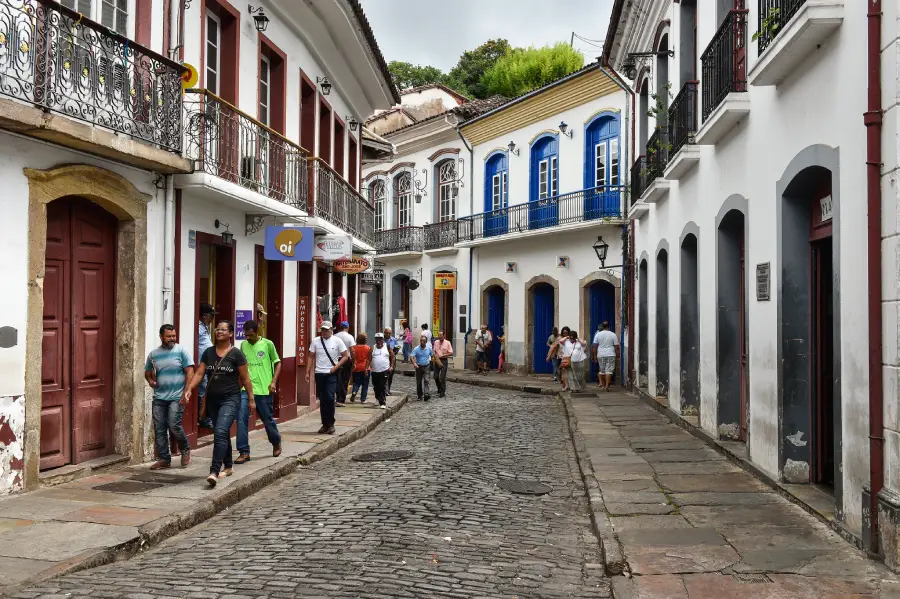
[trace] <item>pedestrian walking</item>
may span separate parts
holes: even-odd
[[[586,349],[586,343],[578,338],[577,331],[570,330],[568,338],[565,342],[564,347],[564,356],[561,364],[566,368],[566,381],[569,390],[574,393],[581,393],[585,388],[585,368],[588,355]]]
[[[279,457],[281,453],[281,437],[274,419],[274,397],[281,372],[281,362],[273,342],[259,335],[259,322],[251,320],[244,323],[244,331],[246,340],[242,342],[240,349],[247,361],[249,374],[255,399],[257,413],[262,421],[269,441],[273,448],[273,457]],[[236,444],[239,455],[234,464],[243,464],[251,459],[249,440],[249,420],[250,416],[248,391],[244,389],[241,394],[241,402],[238,421]]]
[[[497,339],[500,345],[500,351],[498,359],[498,367],[497,374],[502,373],[506,358],[505,354],[506,352],[506,332],[505,325],[501,325],[501,334]]]
[[[212,330],[217,313],[213,306],[207,303],[200,303],[200,319],[198,327],[198,348],[197,363],[199,363],[205,351],[214,345],[213,341]],[[212,420],[208,417],[204,418],[200,416],[198,408],[198,427],[212,430],[214,427]],[[208,379],[208,375],[201,381],[197,396],[201,398],[205,396]]]
[[[346,404],[347,391],[352,379],[353,367],[352,359],[348,359],[338,371],[336,402],[337,406],[342,407]],[[352,349],[356,342],[352,335],[349,332],[349,321],[342,321],[335,336],[341,339],[348,351]]]
[[[388,348],[385,342],[385,336],[381,333],[375,333],[375,345],[371,350],[367,367],[370,371],[376,399],[381,409],[386,409],[387,383],[394,370],[395,364],[395,352]]]
[[[558,382],[559,378],[559,366],[560,360],[557,355],[550,355],[548,352],[548,361],[552,362],[553,370],[553,378],[554,382]],[[559,336],[559,331],[557,327],[553,327],[552,331],[546,342],[549,352],[549,348],[553,348]]]
[[[194,374],[194,363],[185,349],[177,343],[177,336],[174,326],[170,324],[163,324],[159,330],[161,345],[150,352],[145,363],[145,379],[153,390],[152,414],[155,431],[156,448],[159,458],[149,469],[154,470],[165,469],[171,467],[170,437],[177,443],[181,456],[181,467],[189,466],[191,460],[190,447],[182,425],[184,409],[189,400],[189,395],[185,391]]]
[[[367,334],[361,333],[357,336],[355,345],[350,349],[353,359],[353,376],[352,391],[350,401],[355,402],[357,393],[361,391],[360,399],[362,403],[366,403],[369,386],[369,360],[372,349],[367,343]]]
[[[493,335],[488,329],[487,324],[482,324],[480,329],[475,336],[475,342],[476,346],[475,350],[476,372],[486,374],[489,369],[488,356],[488,352],[490,347],[493,342]]]
[[[449,360],[453,355],[453,350],[451,342],[446,339],[445,331],[439,331],[437,340],[433,342],[434,364],[434,377],[438,393],[438,397],[443,398],[446,394],[446,380],[449,364]]]
[[[592,344],[592,351],[594,358],[594,362],[598,363],[598,383],[602,391],[609,391],[616,364],[619,358],[619,341],[617,335],[610,330],[610,325],[608,321],[604,321],[600,326],[600,330],[595,335]]]
[[[400,342],[393,336],[392,329],[388,327],[383,330],[384,343],[394,356],[400,351]],[[388,376],[386,386],[386,396],[392,396],[391,389],[394,373],[394,368],[391,368],[388,372]]]
[[[432,346],[434,338],[433,337],[432,331],[429,330],[428,324],[422,324],[421,327],[422,331],[421,335],[423,335],[426,337],[428,346]]]
[[[412,331],[409,327],[407,321],[401,321],[401,326],[403,330],[402,336],[403,342],[403,361],[408,364],[410,360],[410,354],[413,348],[413,335]]]
[[[230,428],[237,418],[241,402],[241,386],[247,390],[248,400],[248,407],[251,413],[255,411],[255,397],[246,359],[243,353],[232,345],[234,330],[233,323],[227,320],[217,322],[215,329],[215,345],[205,350],[191,383],[191,392],[198,387],[204,375],[209,372],[205,398],[201,398],[201,417],[209,416],[214,424],[214,446],[210,473],[206,480],[210,487],[214,487],[219,479],[233,474],[233,468]]]
[[[337,373],[343,364],[349,361],[349,352],[343,341],[333,334],[331,321],[323,321],[320,326],[320,335],[313,339],[309,349],[310,353],[314,354],[315,388],[319,404],[322,427],[318,430],[318,434],[335,434],[335,396],[337,384]],[[310,382],[310,371],[308,365],[304,381]]]
[[[411,351],[411,357],[413,361],[415,372],[417,395],[417,399],[427,401],[430,399],[430,389],[428,373],[432,362],[432,358],[434,354],[433,350],[427,343],[427,337],[422,335],[418,346]]]
[[[558,361],[559,365],[559,380],[563,391],[567,390],[567,384],[566,375],[569,363],[567,361],[565,367],[563,363],[566,357],[566,344],[569,340],[570,327],[564,326],[561,330],[560,334],[551,346],[547,355],[547,361],[550,362],[554,359]]]

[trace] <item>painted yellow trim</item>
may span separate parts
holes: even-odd
[[[618,93],[622,94],[624,103],[624,93],[613,80],[600,70],[593,70],[582,76],[567,82],[500,111],[493,115],[461,127],[466,138],[473,144],[478,145],[554,116],[572,108]]]
[[[559,132],[558,130],[548,129],[540,131],[533,136],[528,143],[529,147],[534,144],[537,139],[543,136],[548,135],[558,136]]]
[[[603,108],[595,112],[583,121],[585,125],[601,114],[605,112],[610,112],[620,114],[622,110],[609,107]]]
[[[486,153],[483,159],[485,162],[496,152],[498,152],[507,153],[508,149],[504,147],[496,147]]]

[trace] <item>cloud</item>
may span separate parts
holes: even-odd
[[[395,60],[434,66],[446,71],[454,67],[462,52],[476,47],[488,39],[507,38],[513,46],[541,46],[560,41],[569,41],[573,32],[591,40],[602,40],[606,33],[612,0],[463,0],[446,1],[428,0],[361,0],[386,60]],[[601,54],[600,42],[590,43],[576,39],[574,44],[590,61]]]

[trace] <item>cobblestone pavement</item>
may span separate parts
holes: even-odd
[[[506,597],[589,598],[610,596],[597,541],[591,531],[587,504],[561,402],[553,398],[451,383],[448,398],[410,404],[367,438],[263,491],[192,530],[130,560],[58,578],[15,596],[28,597],[188,597],[192,598],[295,597],[389,598],[394,597]],[[552,486],[551,494],[538,497],[512,494],[496,486],[499,478],[537,479]],[[404,448],[416,453],[405,461],[361,463],[349,459],[357,453]],[[395,379],[395,392],[410,390],[411,378]]]

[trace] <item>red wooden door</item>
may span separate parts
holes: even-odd
[[[48,207],[48,241],[45,265],[50,283],[48,290],[45,285],[44,328],[42,359],[41,469],[51,468],[71,463],[81,463],[113,452],[113,352],[115,301],[115,254],[117,221],[114,216],[87,200],[71,199],[53,202]]]

